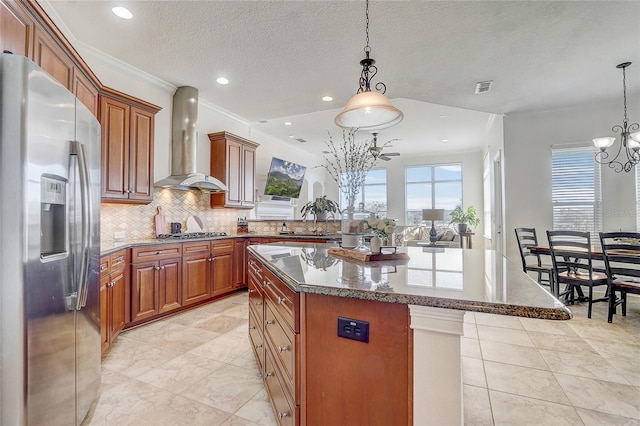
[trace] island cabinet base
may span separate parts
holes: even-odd
[[[409,327],[409,314],[407,305],[305,293],[300,294],[301,347],[300,361],[301,387],[301,423],[309,425],[412,425],[413,401],[413,362],[412,331]],[[338,337],[338,316],[369,322],[369,343]]]

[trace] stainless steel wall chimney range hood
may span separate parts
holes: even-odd
[[[224,192],[228,189],[223,183],[214,177],[196,172],[197,132],[198,90],[192,87],[184,86],[178,88],[173,97],[171,156],[171,175],[155,183],[156,187],[186,190],[200,190],[206,192]]]

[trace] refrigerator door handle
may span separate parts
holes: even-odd
[[[82,217],[82,235],[81,264],[78,279],[78,295],[75,309],[79,310],[86,305],[88,289],[89,257],[90,240],[91,218],[90,180],[85,145],[77,141],[71,141],[71,155],[76,155],[79,173]]]

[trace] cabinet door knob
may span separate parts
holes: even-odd
[[[288,350],[290,348],[287,346],[284,347],[278,346],[278,352],[282,353],[283,352]]]
[[[282,419],[288,416],[290,414],[287,412],[279,412],[278,415],[279,419]]]
[[[263,304],[260,302],[254,302],[255,307],[256,306],[259,306]]]
[[[254,326],[250,326],[249,328],[250,330],[254,330],[257,328]]]
[[[159,255],[163,252],[160,251],[156,251],[156,255]]]
[[[256,347],[254,348],[258,349],[262,348],[262,344],[259,344],[254,346]]]
[[[249,289],[249,293],[253,293],[257,290],[254,289]]]
[[[282,304],[286,299],[287,298],[278,297],[277,300],[278,300],[278,304]]]
[[[267,378],[274,375],[274,373],[272,372],[266,372],[264,376],[266,378]]]
[[[161,266],[160,269],[164,270],[165,268],[165,266]]]
[[[274,321],[270,320],[266,320],[265,322],[265,326],[272,324],[274,324]]]
[[[161,268],[157,266],[154,267],[155,270],[159,270]]]

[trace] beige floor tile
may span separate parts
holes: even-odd
[[[261,426],[261,424],[233,415],[232,415],[219,426]]]
[[[148,371],[155,366],[160,365],[182,354],[181,352],[176,351],[166,348],[159,348],[138,340],[130,339],[125,336],[119,336],[116,344],[111,347],[103,359],[103,368],[108,370],[117,371],[129,377],[136,377]]]
[[[572,405],[576,407],[588,409],[596,409],[601,412],[614,415],[636,419],[640,419],[640,393],[639,389],[632,386],[557,373],[553,373],[568,397]]]
[[[210,406],[232,414],[250,400],[260,391],[264,389],[263,379],[257,374],[257,370],[250,370],[230,365],[228,365],[215,371],[205,378],[194,384],[182,393],[182,395]]]
[[[477,325],[478,335],[480,340],[484,340],[507,343],[525,346],[534,347],[533,343],[529,337],[526,331],[481,325]]]
[[[220,314],[199,322],[194,325],[196,328],[216,333],[223,334],[239,327],[244,326],[244,331],[247,332],[248,328],[248,316],[242,319],[234,316],[229,316],[224,314]]]
[[[528,397],[541,399],[547,401],[568,405],[570,402],[552,373],[548,371],[505,364],[489,361],[485,361],[485,372],[489,389]]]
[[[263,389],[257,393],[257,394],[238,410],[236,411],[234,415],[254,422],[264,426],[276,426],[277,424],[274,414],[267,392]]]
[[[569,326],[581,337],[587,339],[598,339],[609,340],[611,339],[632,344],[637,344],[637,338],[634,337],[632,333],[627,332],[624,327],[619,324],[610,324],[606,322],[606,318],[603,320],[593,318],[589,321],[577,322],[573,320],[569,320]]]
[[[469,426],[489,426],[493,425],[493,420],[491,406],[489,399],[488,391],[486,388],[464,385],[463,388],[464,410],[464,425]]]
[[[188,353],[214,360],[226,363],[232,363],[240,356],[251,350],[249,345],[250,345],[247,334],[243,336],[230,333],[227,333],[212,341],[199,346],[189,351]]]
[[[461,355],[467,357],[475,358],[480,359],[482,358],[480,347],[479,340],[470,338],[462,337],[461,340]]]
[[[469,385],[487,388],[487,384],[485,376],[483,361],[479,359],[464,357],[462,357],[462,361],[463,383]]]
[[[624,340],[614,339],[615,338],[606,339],[607,335],[597,335],[590,338],[583,339],[596,351],[604,358],[614,358],[623,359],[640,364],[640,345],[636,345]]]
[[[551,426],[584,425],[576,412],[573,407],[539,399],[531,398],[490,390],[490,399],[494,417],[495,425],[540,425]]]
[[[584,339],[576,335],[570,336],[555,334],[528,331],[528,335],[538,349],[544,349],[572,353],[591,354],[598,355],[597,351],[590,346]]]
[[[226,365],[227,364],[190,354],[184,354],[173,359],[168,362],[153,368],[136,378],[141,381],[175,393],[181,393],[195,383],[208,376],[214,371]]]
[[[147,342],[155,346],[168,348],[179,351],[185,352],[203,344],[211,341],[224,334],[214,332],[204,329],[190,327],[177,324],[166,323],[164,324],[158,324],[154,327],[149,329],[142,327],[126,334],[127,337]]]
[[[521,366],[547,370],[547,365],[537,349],[533,347],[524,346],[483,340],[480,342],[482,357],[485,360]]]
[[[496,327],[506,328],[520,330],[524,330],[524,329],[519,319],[520,318],[503,315],[498,315],[482,313],[475,313],[475,321],[477,325],[482,325]]]
[[[603,358],[598,355],[561,352],[544,350],[539,350],[542,356],[548,365],[551,371],[561,373],[577,376],[590,378],[624,384],[630,384],[618,371]]]
[[[569,326],[569,321],[561,321],[545,320],[530,318],[518,318],[526,331],[531,332],[535,332],[553,334],[565,336],[577,336],[576,332]]]
[[[618,358],[607,358],[608,363],[612,365],[618,372],[620,374],[632,385],[640,388],[640,353],[638,358],[634,361],[626,359]]]
[[[226,309],[221,313],[225,315],[236,317],[244,319],[248,318],[248,302],[243,304],[235,304],[231,305],[228,309]]]
[[[580,408],[576,408],[577,412],[586,426],[640,426],[640,420],[636,420],[628,418],[616,416],[595,411]]]

